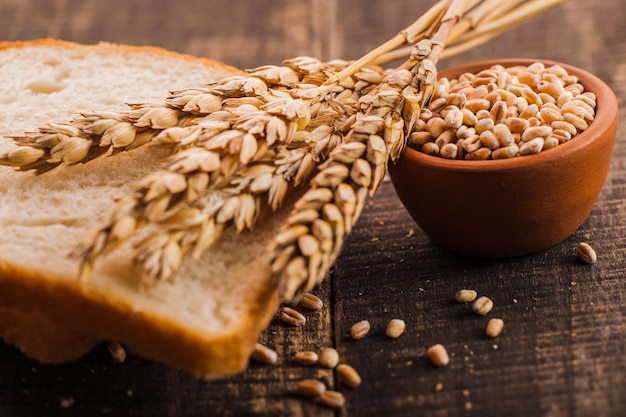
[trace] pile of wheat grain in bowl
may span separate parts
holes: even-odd
[[[592,92],[586,91],[575,75],[571,75],[560,65],[547,66],[538,61],[528,66],[508,66],[496,65],[475,74],[465,73],[455,79],[440,78],[436,91],[427,108],[423,110],[409,138],[409,146],[424,153],[449,159],[482,160],[507,158],[535,154],[554,147],[570,140],[588,127],[595,117],[596,97]]]

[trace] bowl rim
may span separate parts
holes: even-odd
[[[402,153],[402,157],[410,162],[429,166],[440,169],[460,171],[478,171],[489,172],[524,169],[563,158],[584,148],[601,136],[600,132],[612,122],[618,107],[617,98],[609,86],[598,77],[585,70],[566,63],[546,59],[524,58],[504,58],[475,61],[439,70],[439,74],[451,72],[461,74],[465,72],[474,72],[489,68],[494,65],[502,65],[506,67],[518,65],[528,65],[539,61],[547,66],[557,65],[561,66],[571,75],[576,75],[586,91],[593,92],[596,96],[597,101],[595,118],[588,128],[570,140],[555,147],[535,154],[495,160],[454,160],[426,154],[407,145]]]

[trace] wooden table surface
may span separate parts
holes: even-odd
[[[252,364],[243,374],[221,381],[198,381],[184,372],[133,357],[121,365],[113,362],[104,344],[79,362],[53,366],[41,366],[0,341],[0,416],[325,416],[353,416],[626,417],[626,281],[625,276],[626,216],[626,116],[622,113],[611,169],[597,204],[584,225],[564,242],[542,252],[514,259],[482,260],[455,255],[435,245],[415,226],[387,181],[369,203],[329,277],[315,292],[326,302],[320,313],[307,313],[309,323],[303,328],[285,327],[276,320],[261,338],[278,351],[283,359],[278,366]],[[0,40],[17,40],[50,36],[85,43],[104,41],[157,45],[178,51],[220,59],[243,68],[279,63],[283,59],[299,55],[313,55],[323,59],[358,57],[397,32],[432,5],[435,0],[394,0],[365,2],[361,0],[189,0],[185,1],[125,0],[0,0]],[[603,78],[614,90],[621,103],[626,97],[626,3],[622,0],[573,0],[470,52],[441,63],[439,68],[483,58],[528,57],[551,59],[579,66]],[[298,350],[317,349],[334,345],[344,362],[351,364],[362,374],[363,382],[357,389],[345,390],[347,406],[336,412],[289,393],[297,381],[305,377],[320,377],[333,386],[336,378],[331,371],[293,365],[288,357]],[[483,332],[488,317],[480,317],[452,299],[457,289],[472,288],[494,300],[493,316],[503,317],[507,327],[498,339],[488,339]],[[442,342],[453,356],[449,367],[437,369],[424,357],[428,345]],[[592,266],[581,264],[572,256],[572,247],[579,241],[587,241],[598,251],[598,262]],[[407,333],[394,341],[383,336],[387,321],[399,317],[407,322]],[[372,331],[365,340],[354,341],[349,338],[350,325],[366,318],[372,323]]]

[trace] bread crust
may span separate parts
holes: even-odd
[[[138,46],[106,42],[103,41],[96,44],[81,44],[49,37],[31,40],[13,41],[0,41],[0,51],[8,49],[36,47],[41,46],[49,46],[78,49],[82,48],[91,49],[99,49],[116,51],[120,51],[126,53],[147,53],[160,55],[166,57],[199,63],[205,66],[214,68],[233,73],[233,75],[246,73],[237,68],[209,58],[198,57],[169,50],[155,46]]]
[[[153,311],[137,311],[124,300],[116,299],[80,283],[76,277],[51,278],[5,262],[0,262],[0,306],[7,312],[13,312],[9,317],[19,321],[2,325],[0,320],[0,334],[8,342],[16,345],[27,355],[42,362],[62,362],[74,360],[86,352],[99,340],[118,340],[131,351],[143,357],[162,362],[174,367],[186,369],[199,377],[214,378],[240,372],[245,368],[258,335],[269,323],[279,305],[278,288],[270,282],[269,269],[257,271],[259,280],[266,284],[248,307],[237,328],[222,334],[206,334],[193,327]],[[44,326],[48,329],[56,329],[55,337],[46,339],[45,335],[32,333]],[[78,348],[75,343],[83,338],[87,340],[83,348]],[[20,323],[29,323],[28,327],[20,329]],[[48,322],[36,322],[43,316]]]
[[[90,351],[100,341],[96,337],[62,325],[40,312],[27,312],[17,309],[5,307],[0,307],[0,337],[8,343],[18,346],[29,356],[35,358],[42,363],[55,363],[78,359]]]

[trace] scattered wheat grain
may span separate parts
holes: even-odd
[[[318,363],[323,366],[331,369],[336,367],[339,361],[339,354],[336,349],[331,347],[327,347],[322,350],[319,355]]]
[[[120,343],[115,341],[111,341],[108,346],[108,349],[111,355],[115,362],[121,363],[125,361],[127,356],[126,351]]]
[[[323,307],[323,301],[318,297],[313,294],[307,292],[307,293],[302,294],[298,304],[307,309],[311,310],[320,311]]]
[[[493,318],[488,321],[486,328],[486,335],[489,337],[494,338],[500,335],[504,327],[504,321],[501,319],[497,318]]]
[[[325,390],[317,397],[317,401],[321,404],[328,407],[333,408],[341,408],[345,406],[345,396],[340,392],[332,390]]]
[[[448,353],[445,347],[441,344],[435,344],[428,349],[428,356],[431,362],[436,366],[441,367],[446,366],[450,363],[450,358]]]
[[[588,243],[582,242],[577,245],[576,250],[576,256],[584,262],[588,264],[594,264],[597,260],[597,255],[594,249]]]
[[[322,381],[315,379],[304,379],[299,382],[296,388],[296,392],[301,395],[309,397],[317,397],[323,394],[326,390],[326,385]]]
[[[278,361],[278,355],[276,351],[260,343],[256,343],[255,347],[251,356],[255,360],[262,363],[271,364],[276,364]]]
[[[300,351],[302,352],[297,352],[294,357],[294,361],[298,364],[303,365],[313,365],[317,363],[318,363],[319,357],[319,356],[316,352],[312,351]]]
[[[466,303],[471,302],[475,300],[477,296],[477,292],[475,290],[467,289],[464,289],[457,291],[455,295],[455,299],[460,303]]]
[[[362,320],[352,325],[350,334],[352,338],[356,340],[364,338],[369,332],[371,327],[371,326],[368,320]]]
[[[472,303],[472,310],[476,313],[480,315],[485,315],[491,311],[493,307],[493,301],[489,298],[485,296],[481,296]]]
[[[401,336],[405,331],[406,325],[404,321],[400,319],[392,319],[388,324],[386,329],[386,333],[387,337],[392,338],[397,338]]]
[[[298,311],[290,307],[283,307],[280,316],[282,321],[290,325],[295,326],[302,326],[306,323],[306,319],[304,315]]]
[[[336,368],[338,381],[342,384],[354,388],[360,385],[362,381],[361,377],[357,371],[351,366],[346,364],[339,364]]]

